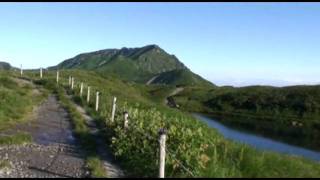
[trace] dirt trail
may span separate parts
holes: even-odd
[[[16,127],[1,133],[4,134],[13,134],[19,131],[27,132],[33,137],[33,143],[26,145],[12,145],[0,146],[0,159],[8,161],[11,167],[0,170],[0,177],[85,177],[88,173],[84,166],[84,155],[80,150],[79,146],[72,134],[68,113],[64,110],[58,102],[56,96],[50,95],[46,101],[42,103],[36,111],[35,119],[26,123],[17,125]]]
[[[180,87],[176,88],[169,94],[167,98],[165,98],[165,104],[171,107],[178,107],[178,105],[177,105],[172,97],[173,96],[174,96],[183,91],[184,89],[183,87]]]
[[[183,87],[179,87],[177,88],[172,92],[171,93],[169,96],[173,96],[183,91],[185,89]]]
[[[150,85],[158,76],[159,78],[159,75],[157,75],[153,77],[146,82],[146,85]]]
[[[89,126],[90,132],[96,138],[94,138],[97,144],[98,149],[97,150],[97,154],[99,155],[100,159],[102,162],[107,173],[108,177],[113,178],[125,177],[124,173],[117,164],[113,157],[110,148],[104,143],[103,138],[99,133],[99,129],[97,128],[96,124],[92,118],[86,114],[85,110],[80,106],[78,104],[74,103],[78,112],[80,112],[83,117],[86,121],[88,128]],[[67,96],[70,98],[71,100],[71,96]]]

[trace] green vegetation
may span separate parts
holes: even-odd
[[[0,145],[6,145],[19,144],[23,144],[32,142],[32,138],[30,134],[22,132],[20,132],[18,133],[13,135],[7,136],[0,136]]]
[[[87,158],[87,165],[92,176],[95,177],[99,178],[106,177],[108,176],[104,168],[103,169],[103,165],[101,161],[98,157],[92,156]]]
[[[319,109],[320,105],[319,90],[319,86],[298,86],[279,88],[264,86],[255,86],[239,88],[227,87],[218,87],[199,76],[191,71],[174,56],[167,53],[162,49],[155,45],[151,45],[138,48],[109,49],[93,52],[81,54],[73,58],[67,60],[50,69],[80,69],[91,70],[96,72],[103,77],[109,80],[116,79],[122,79],[121,85],[129,84],[134,87],[129,96],[140,95],[135,99],[150,103],[163,103],[165,98],[165,94],[176,87],[183,86],[186,90],[173,97],[173,101],[177,103],[182,110],[188,111],[208,113],[217,117],[224,122],[234,126],[252,130],[266,136],[281,137],[286,141],[320,150],[320,132]],[[118,97],[117,92],[105,91]],[[111,83],[112,86],[118,84],[119,80],[116,80]],[[142,86],[148,82],[154,85],[149,86]],[[129,99],[133,101],[133,97],[123,96]],[[161,84],[155,87],[154,84]],[[172,102],[170,97],[171,104],[176,104]]]
[[[175,109],[171,109],[157,103],[144,94],[149,94],[150,90],[158,89],[155,86],[145,87],[131,83],[124,82],[120,80],[109,78],[103,78],[93,72],[75,70],[77,71],[61,71],[62,76],[61,80],[64,84],[68,84],[68,76],[72,74],[75,78],[75,90],[70,92],[77,96],[79,95],[79,86],[80,82],[84,82],[92,87],[90,104],[86,104],[86,87],[85,85],[83,97],[75,97],[74,100],[83,105],[87,111],[95,120],[99,125],[106,138],[106,143],[111,143],[111,148],[115,156],[130,175],[142,177],[156,177],[158,174],[158,153],[159,146],[157,141],[159,128],[164,128],[168,129],[166,169],[166,177],[281,177],[320,177],[320,168],[318,163],[298,157],[269,152],[263,152],[247,146],[227,140],[214,130],[187,114]],[[81,124],[82,120],[75,120],[75,130],[81,137],[83,143],[88,143],[92,142],[86,135],[86,126]],[[114,123],[110,122],[111,101],[113,96],[117,97],[117,105],[116,118]],[[101,91],[100,109],[99,113],[94,111],[95,96],[94,95],[96,90]],[[123,111],[129,111],[129,128],[125,130],[123,127]],[[55,84],[55,75],[53,72],[49,79]],[[156,93],[163,94],[160,90]],[[58,94],[63,94],[61,90]],[[80,117],[74,119],[81,119],[81,115]],[[77,116],[75,112],[73,116]]]
[[[6,168],[11,168],[11,165],[9,161],[7,160],[0,160],[0,170]]]
[[[66,60],[54,67],[49,68],[52,69],[78,69],[93,70],[105,77],[114,77],[132,82],[146,83],[154,77],[158,77],[151,83],[156,84],[185,85],[212,86],[212,84],[192,72],[173,55],[168,54],[162,49],[156,45],[149,45],[144,47],[138,48],[107,49],[94,52],[81,54],[73,58]]]
[[[1,71],[0,74],[0,129],[8,128],[15,124],[23,122],[27,120],[34,106],[35,106],[43,100],[44,95],[40,93],[34,93],[33,88],[30,84],[21,82],[18,79],[14,78],[14,74],[8,71]]]
[[[168,95],[169,94],[176,88],[175,86],[163,85],[158,84],[156,85],[151,85],[147,86],[141,85],[140,86],[136,85],[136,87],[140,89],[141,92],[145,92],[145,97],[146,97],[151,100],[153,101],[151,102],[155,102],[158,104],[164,104],[164,101]]]
[[[212,87],[213,85],[212,83],[203,79],[198,75],[191,72],[190,70],[186,69],[176,69],[178,70],[174,70],[162,73],[156,78],[154,79],[153,83],[156,84],[167,84],[181,86],[189,86],[208,87]]]
[[[40,80],[38,79],[37,78],[36,83],[42,85],[53,93],[57,94],[60,101],[64,107],[68,112],[72,121],[73,129],[73,131],[75,135],[80,142],[82,149],[85,151],[86,155],[86,164],[90,172],[92,177],[107,177],[107,175],[99,158],[97,154],[96,153],[97,145],[95,142],[93,135],[90,134],[89,130],[85,121],[82,116],[77,110],[75,106],[71,101],[71,100],[66,97],[65,91],[63,88],[56,85],[55,81],[51,80],[44,79]]]
[[[8,63],[4,62],[0,62],[0,70],[10,70],[11,69],[11,65]]]
[[[222,121],[231,125],[253,130],[261,134],[274,137],[280,137],[284,140],[297,144],[320,150],[320,143],[318,140],[320,137],[320,86],[296,86],[279,88],[264,86],[252,86],[240,88],[224,87],[218,87],[209,89],[203,88],[187,88],[182,92],[174,97],[175,100],[183,110],[202,112],[212,114]]]

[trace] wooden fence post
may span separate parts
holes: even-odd
[[[72,77],[71,80],[71,88],[73,91],[74,87],[74,77]]]
[[[42,68],[40,68],[40,77],[42,80]]]
[[[95,110],[98,111],[99,105],[99,93],[97,90],[96,95],[96,103]]]
[[[112,110],[111,119],[112,124],[114,121],[115,114],[116,108],[116,99],[118,98],[114,97],[113,100]]]
[[[124,114],[124,129],[127,129],[128,127],[128,117],[129,115],[127,111],[125,111]]]
[[[82,97],[83,91],[83,82],[81,82],[80,89],[80,97]]]
[[[90,97],[90,86],[88,86],[87,97],[87,102],[89,105]]]
[[[59,71],[57,70],[56,79],[57,85],[59,82]]]
[[[159,178],[164,178],[165,176],[165,159],[166,153],[165,149],[166,141],[166,130],[162,128],[159,131],[159,137],[160,153],[159,174]]]

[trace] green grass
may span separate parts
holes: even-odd
[[[106,171],[103,167],[103,165],[101,161],[98,157],[89,157],[87,160],[87,165],[93,177],[107,177],[107,175]]]
[[[11,168],[10,162],[7,160],[0,160],[0,170],[6,168]]]
[[[204,79],[203,78],[187,69],[177,69],[179,70],[174,70],[166,72],[160,74],[160,76],[155,79],[154,82],[154,83],[159,84],[165,84],[183,86],[197,86],[210,88],[215,86],[210,82]]]
[[[44,98],[45,94],[34,94],[33,89],[30,85],[26,84],[21,84],[17,83],[14,79],[15,75],[9,71],[0,71],[0,130],[8,128],[18,123],[25,122],[31,114],[33,107],[38,105]]]
[[[7,136],[1,136],[0,139],[0,145],[8,145],[19,144],[23,144],[32,142],[32,136],[30,134],[22,132],[20,132],[18,133],[13,135]]]
[[[154,101],[146,95],[149,89],[115,79],[103,78],[93,72],[77,71],[62,71],[64,81],[63,82],[67,84],[68,75],[72,74],[76,80],[75,90],[69,92],[76,96],[80,95],[78,86],[81,81],[94,87],[92,91],[91,101],[90,105],[85,103],[86,92],[82,98],[77,98],[77,102],[83,105],[87,111],[97,121],[101,128],[106,128],[104,132],[106,140],[110,145],[115,156],[121,163],[122,167],[135,177],[157,177],[158,171],[158,150],[159,146],[157,141],[159,128],[165,127],[168,131],[167,148],[169,151],[166,161],[166,177],[193,177],[183,167],[187,168],[197,177],[313,177],[320,177],[320,168],[319,163],[297,157],[270,152],[264,152],[226,139],[215,130],[191,116],[178,110],[168,108]],[[86,127],[80,117],[70,111],[71,115],[76,117],[75,124],[75,130],[80,135],[80,139],[90,147],[90,138],[87,136]],[[110,122],[111,101],[113,96],[117,96],[117,109],[115,123]],[[94,112],[94,105],[95,99],[93,94],[97,90],[102,91],[100,102],[100,112]],[[123,111],[129,111],[129,129],[123,130]],[[50,78],[54,83],[54,72]],[[147,134],[152,138],[148,140]]]
[[[79,140],[82,148],[85,151],[86,155],[86,164],[90,172],[92,177],[107,177],[107,173],[104,169],[102,164],[96,153],[97,145],[95,142],[94,138],[90,133],[85,121],[82,116],[76,109],[75,105],[67,98],[64,91],[62,87],[57,87],[53,88],[53,84],[45,80],[42,80],[42,84],[54,92],[58,94],[58,97],[60,101],[66,109],[67,110],[72,121],[73,129],[74,132],[76,136]]]

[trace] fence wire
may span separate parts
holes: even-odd
[[[167,154],[174,160],[178,163],[178,165],[192,177],[196,177],[192,171],[194,171],[190,168],[185,166],[181,161],[177,159],[177,155],[167,148],[166,149],[166,154]],[[134,131],[137,132],[143,137],[141,138],[143,138],[148,140],[152,142],[157,142],[159,146],[160,144],[158,136],[157,138],[147,132],[142,132],[138,130]],[[138,127],[137,124],[135,124],[129,121],[128,126],[127,128],[122,128],[125,130],[139,129],[142,127]],[[72,90],[70,85],[67,80],[64,84],[62,80],[62,82],[61,84],[66,87],[70,89],[68,90]],[[76,89],[79,90],[79,89],[76,82],[74,82],[74,87],[73,92],[74,90],[74,95],[77,96]],[[91,89],[89,90],[94,91],[94,90],[97,91],[101,92],[98,89],[91,86],[90,85]],[[100,131],[110,129],[110,127],[99,128]],[[168,147],[168,144],[165,146]],[[86,85],[89,86],[89,84]],[[87,102],[86,100],[85,102]],[[116,123],[115,121],[114,123]],[[59,78],[60,80],[60,77]],[[53,162],[54,164],[54,161]]]

